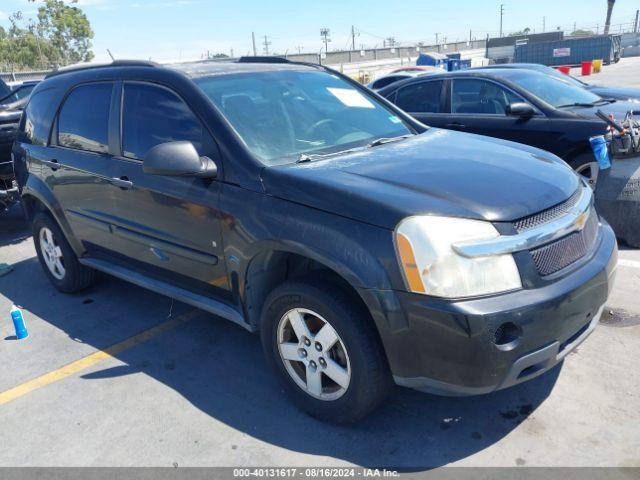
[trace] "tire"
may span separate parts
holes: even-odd
[[[39,261],[45,273],[53,285],[60,291],[66,293],[75,293],[87,288],[96,282],[97,272],[80,264],[77,257],[57,223],[49,214],[40,212],[36,215],[32,223],[34,243]],[[58,259],[58,265],[54,260]]]
[[[286,394],[301,410],[314,417],[330,423],[349,423],[357,421],[372,411],[387,396],[392,383],[386,359],[372,320],[364,308],[343,291],[324,279],[313,277],[305,280],[285,282],[270,293],[265,302],[261,319],[261,340],[267,360],[281,382]],[[310,334],[308,345],[294,332],[290,318],[303,318]],[[280,344],[287,334],[286,343],[294,356],[296,351],[301,356],[294,361],[284,360]],[[329,335],[318,335],[321,326],[326,328],[327,323],[337,336],[334,346],[328,349],[330,342],[325,342]],[[319,378],[321,399],[311,393],[306,378]],[[320,351],[317,347],[316,340],[324,343]],[[302,359],[300,348],[309,352]],[[315,360],[317,370],[310,370]],[[343,375],[346,371],[349,378],[347,382]],[[343,386],[335,382],[334,378],[340,380]]]
[[[598,164],[593,154],[591,153],[584,153],[567,162],[573,169],[584,177],[592,188],[595,189],[597,182],[599,170]]]

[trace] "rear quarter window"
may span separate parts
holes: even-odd
[[[55,112],[58,106],[60,92],[54,89],[38,90],[30,99],[24,113],[20,131],[18,135],[18,141],[29,144],[43,146],[47,146]]]

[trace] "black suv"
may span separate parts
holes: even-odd
[[[559,158],[534,148],[480,136],[428,128],[345,76],[321,66],[251,58],[231,63],[208,62],[162,66],[132,61],[55,73],[36,87],[23,117],[14,150],[16,174],[26,212],[32,223],[36,251],[48,278],[62,292],[74,292],[92,285],[99,270],[219,315],[261,335],[266,356],[292,399],[306,412],[337,423],[359,419],[380,402],[393,383],[452,396],[486,393],[533,378],[559,362],[595,328],[612,284],[618,250],[612,230],[594,212],[591,189]]]

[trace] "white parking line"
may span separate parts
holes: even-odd
[[[629,260],[625,259],[618,259],[618,265],[632,268],[636,268],[640,269],[640,261]]]

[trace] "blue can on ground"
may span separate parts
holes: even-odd
[[[13,322],[16,336],[17,339],[23,339],[28,337],[28,333],[21,310],[17,306],[12,306],[11,313],[10,311]]]

